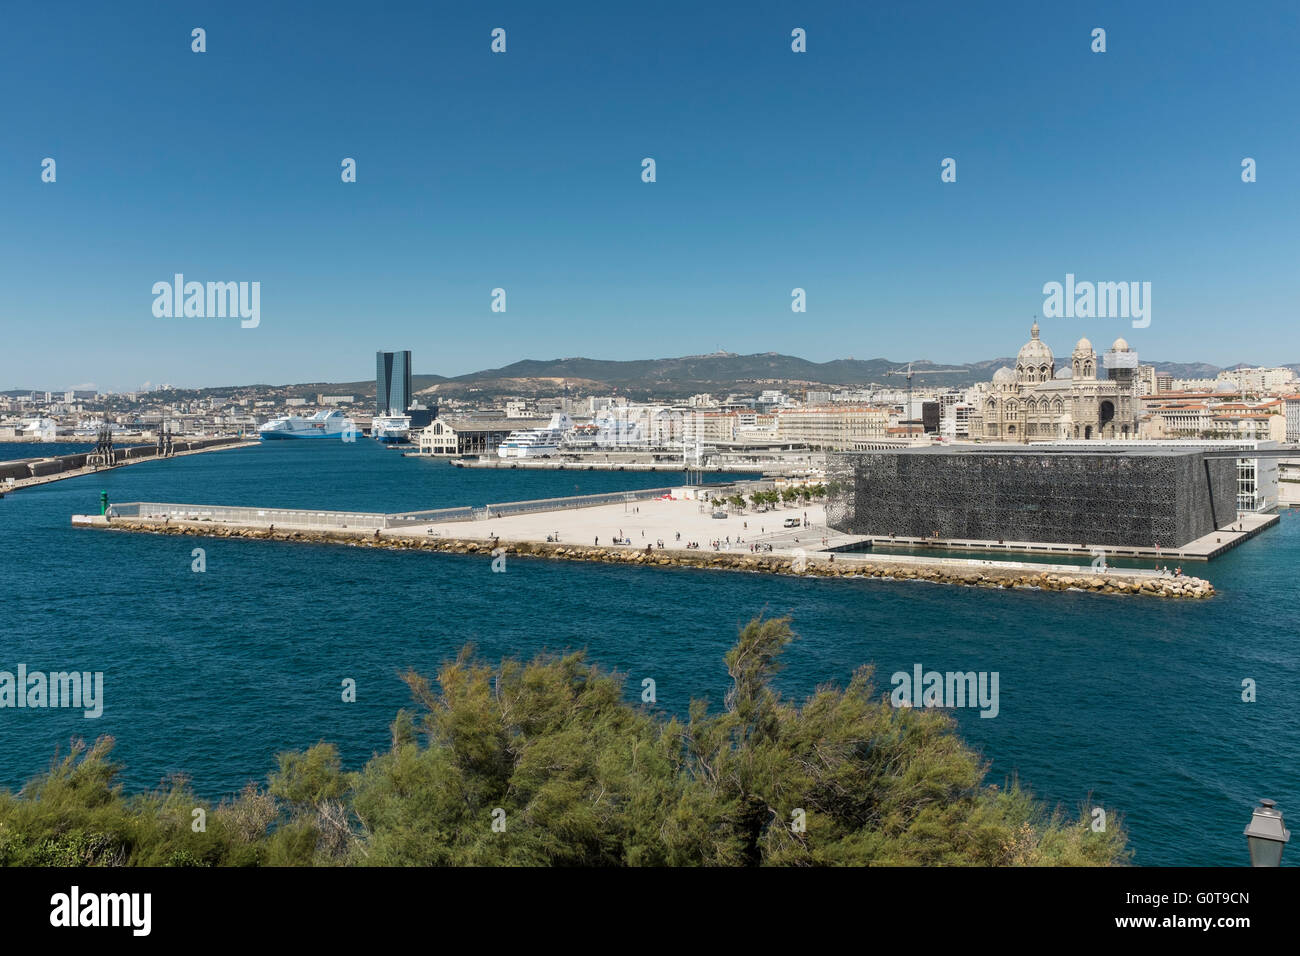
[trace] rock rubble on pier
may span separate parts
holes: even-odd
[[[150,520],[118,519],[103,527],[126,531],[225,538],[261,539],[489,556],[499,546],[508,555],[617,564],[741,571],[823,577],[911,580],[985,588],[1022,588],[1059,591],[1082,591],[1167,598],[1202,599],[1215,594],[1211,582],[1192,576],[1150,576],[1114,569],[1104,571],[1082,568],[1077,572],[1027,570],[1023,568],[961,567],[950,561],[936,565],[894,563],[861,555],[838,554],[833,562],[824,553],[797,558],[788,555],[714,552],[710,550],[607,548],[531,542],[498,542],[468,539],[387,534],[379,537],[360,531],[275,530]]]

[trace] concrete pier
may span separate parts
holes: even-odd
[[[986,587],[1074,590],[1164,597],[1207,598],[1215,589],[1203,578],[1159,574],[1151,570],[1101,568],[996,560],[835,551],[846,542],[825,527],[821,505],[713,518],[713,510],[702,502],[661,497],[548,511],[537,509],[485,517],[473,509],[446,509],[463,513],[390,525],[388,515],[328,512],[272,512],[187,506],[164,513],[156,506],[107,520],[99,516],[73,516],[73,523],[81,527],[153,533],[260,539],[485,555],[502,554],[626,564],[841,577],[893,578]],[[799,528],[784,528],[786,519],[798,519]]]
[[[0,492],[6,493],[70,478],[99,473],[139,462],[161,460],[152,444],[121,446],[117,447],[118,459],[112,466],[87,465],[88,452],[40,458],[29,458],[0,462]],[[174,445],[175,451],[170,457],[182,457],[188,455],[254,445],[259,442],[232,438],[177,440]]]

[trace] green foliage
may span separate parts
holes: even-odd
[[[0,864],[45,866],[386,865],[656,866],[661,865],[1111,865],[1128,860],[1124,827],[1112,819],[1105,833],[1093,833],[1084,811],[1076,818],[1043,807],[1013,782],[1006,789],[984,783],[987,766],[957,736],[952,718],[935,710],[895,708],[873,690],[871,668],[861,668],[844,689],[821,687],[801,704],[785,700],[771,687],[783,653],[794,637],[787,619],[753,620],[724,657],[731,683],[718,714],[694,701],[685,720],[665,719],[651,708],[626,704],[622,676],[593,667],[580,653],[485,665],[467,648],[437,674],[437,689],[420,674],[405,675],[417,707],[397,714],[388,752],[374,756],[359,772],[344,772],[336,747],[323,742],[300,753],[281,754],[265,788],[250,784],[235,798],[212,807],[196,799],[182,777],[155,791],[127,798],[115,782],[120,768],[109,759],[113,741],[104,737],[89,749],[80,743],[16,795],[0,792]],[[201,808],[207,825],[196,832],[191,823]]]

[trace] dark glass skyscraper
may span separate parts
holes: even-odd
[[[412,402],[411,369],[411,350],[396,352],[377,352],[376,365],[376,414],[403,414]]]

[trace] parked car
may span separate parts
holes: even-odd
[[[794,517],[787,517],[784,521],[784,527],[788,528],[799,527],[801,524],[801,519]]]
[[[712,518],[717,519],[724,519],[728,517],[727,513],[722,510],[716,510],[712,512]]]

